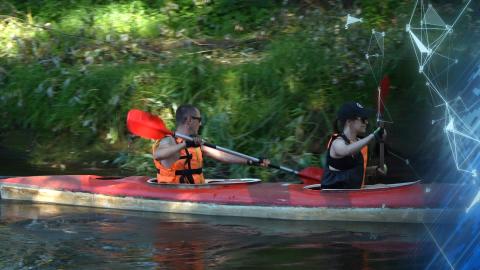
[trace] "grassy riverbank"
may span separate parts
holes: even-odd
[[[266,156],[278,163],[299,167],[320,163],[326,138],[331,131],[331,121],[338,105],[347,100],[358,100],[371,106],[375,104],[375,83],[364,55],[369,46],[372,28],[386,30],[384,72],[395,74],[400,70],[408,76],[417,76],[406,72],[414,63],[403,59],[411,57],[410,44],[406,42],[404,29],[411,3],[407,1],[355,1],[353,8],[340,4],[324,4],[305,1],[101,1],[42,1],[0,1],[0,81],[1,129],[27,129],[43,135],[34,136],[35,162],[62,163],[62,143],[51,142],[74,140],[80,150],[99,145],[118,153],[111,156],[109,162],[141,173],[152,172],[149,141],[137,139],[127,148],[127,133],[124,122],[127,111],[133,107],[159,114],[172,128],[173,112],[178,105],[186,102],[198,105],[206,119],[203,136],[214,143],[256,156]],[[392,98],[398,101],[389,106],[393,114],[414,98],[420,104],[425,104],[428,93],[418,95],[415,87],[423,87],[393,74],[393,84],[402,87],[402,91],[392,91]],[[210,175],[246,176],[248,168],[209,163]],[[347,12],[363,17],[365,22],[345,30],[343,26]],[[87,156],[69,156],[69,159],[89,159]],[[270,172],[262,171],[264,177],[270,177]]]

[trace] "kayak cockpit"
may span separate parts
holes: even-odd
[[[163,183],[159,183],[158,184],[157,179],[153,178],[147,180],[147,183],[157,186],[175,188],[197,188],[217,186],[222,185],[220,186],[231,185],[237,185],[254,184],[259,183],[262,181],[260,179],[252,178],[229,179],[205,179],[205,184],[177,184]]]
[[[384,184],[366,185],[360,189],[322,189],[322,188],[321,184],[317,184],[309,185],[305,186],[304,189],[313,190],[319,190],[329,192],[350,191],[364,191],[381,190],[399,188],[403,187],[412,186],[421,183],[421,179],[416,181],[409,182],[390,184]]]

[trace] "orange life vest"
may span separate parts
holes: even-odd
[[[172,164],[171,168],[167,168],[159,161],[154,159],[154,163],[157,170],[157,181],[160,183],[172,183],[201,184],[205,183],[202,170],[203,166],[203,155],[200,147],[192,147],[188,148],[180,149],[180,158]],[[156,140],[152,148],[153,155],[159,144],[160,140]],[[175,141],[178,144],[184,141],[180,138],[176,138]]]
[[[368,157],[368,145],[365,145],[361,150],[360,152],[363,158],[363,169],[362,188],[365,184],[366,172]],[[329,152],[330,150],[330,148],[334,140],[342,136],[339,134],[333,134],[330,138],[329,142],[327,144],[327,151]],[[326,153],[328,154],[326,155],[330,155],[330,153]]]

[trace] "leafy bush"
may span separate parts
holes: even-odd
[[[136,169],[138,173],[153,173],[149,141],[137,140],[126,150],[125,115],[130,108],[140,108],[160,115],[173,129],[173,114],[177,106],[183,103],[197,104],[206,119],[204,137],[217,144],[256,156],[267,156],[275,162],[300,167],[321,163],[325,141],[331,131],[331,121],[339,104],[352,98],[373,106],[376,86],[364,57],[373,27],[382,31],[393,24],[386,37],[386,51],[395,56],[385,60],[386,72],[410,70],[401,60],[409,45],[404,43],[404,21],[408,18],[405,11],[411,3],[404,1],[362,1],[358,3],[366,22],[348,31],[343,30],[345,10],[338,6],[317,6],[301,2],[275,1],[233,1],[229,0],[209,1],[97,1],[93,0],[67,1],[42,0],[38,1],[4,1],[0,8],[8,16],[0,18],[0,88],[0,104],[4,109],[0,125],[4,129],[21,128],[52,133],[46,140],[74,137],[83,141],[80,145],[87,148],[94,141],[114,147],[119,153],[114,163],[125,168]],[[209,174],[217,176],[245,176],[255,169],[238,166],[228,166],[208,161]],[[411,91],[396,95],[406,101],[420,96],[410,82],[401,85]],[[263,178],[271,177],[270,171],[258,170]],[[39,163],[43,155],[48,160],[48,153],[37,154]],[[389,107],[402,107],[401,101]]]

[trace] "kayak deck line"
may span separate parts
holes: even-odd
[[[0,179],[0,190],[1,198],[7,200],[17,200],[115,209],[176,213],[297,220],[354,221],[424,223],[443,221],[453,221],[459,211],[455,209],[442,209],[442,197],[449,189],[448,185],[425,185],[415,182],[390,185],[373,186],[360,190],[309,190],[305,184],[282,183],[262,183],[257,179],[221,179],[211,180],[209,184],[197,185],[151,184],[147,176],[134,176],[122,178],[111,178],[92,175],[62,175],[58,176],[37,176]]]

